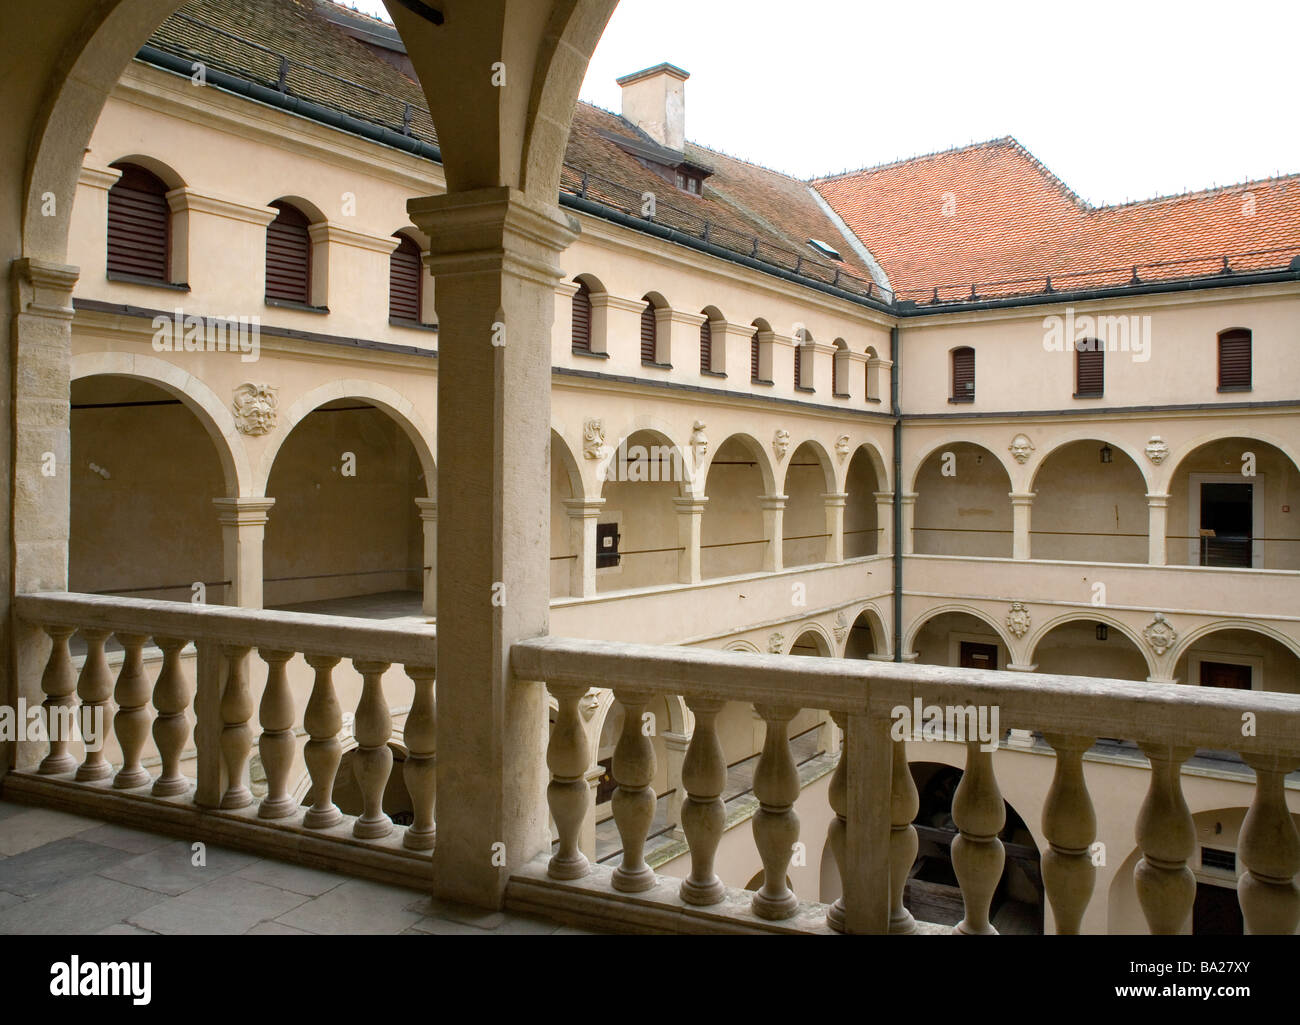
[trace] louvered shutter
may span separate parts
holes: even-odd
[[[1085,339],[1076,343],[1076,396],[1101,396],[1104,392],[1104,348],[1099,339]]]
[[[700,327],[700,367],[702,372],[712,372],[712,340],[711,323],[707,318]]]
[[[641,358],[643,363],[657,363],[657,333],[656,312],[653,303],[647,302],[641,316]]]
[[[750,353],[751,357],[751,381],[758,381],[760,378],[760,341],[756,330],[751,339]]]
[[[421,253],[419,247],[408,236],[396,235],[400,240],[399,246],[390,256],[390,319],[419,324],[421,320],[421,296],[422,274]]]
[[[795,389],[799,389],[802,385],[802,346],[796,337],[796,342],[794,348],[794,379],[793,381]]]
[[[1249,330],[1224,331],[1218,338],[1218,388],[1249,389],[1252,385],[1252,336]]]
[[[832,396],[841,394],[839,381],[840,375],[840,365],[842,360],[837,351],[832,360]]]
[[[591,321],[592,311],[589,286],[584,282],[579,282],[579,288],[572,298],[571,309],[571,346],[574,351],[591,353]]]
[[[120,165],[122,176],[109,191],[107,229],[107,271],[111,274],[126,274],[164,282],[168,281],[170,209],[166,198],[167,186],[150,172],[136,165]]]
[[[285,203],[277,202],[269,204],[279,210],[279,214],[267,229],[266,272],[266,298],[276,300],[306,304],[310,303],[311,242],[308,233],[308,220],[299,210]]]
[[[958,400],[974,400],[975,370],[975,353],[972,347],[962,347],[952,351],[952,373],[953,387],[952,398]]]

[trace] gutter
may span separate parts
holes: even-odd
[[[891,328],[890,339],[891,379],[891,411],[894,417],[893,432],[893,499],[892,503],[893,531],[892,561],[893,565],[893,649],[895,662],[903,662],[902,641],[903,558],[902,453],[902,439],[903,421],[900,404],[901,329],[897,325]]]

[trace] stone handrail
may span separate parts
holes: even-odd
[[[711,909],[733,929],[745,895],[726,891],[713,867],[725,820],[721,796],[727,769],[714,719],[729,700],[751,703],[767,727],[753,783],[760,804],[752,829],[764,869],[762,886],[748,899],[750,921],[808,920],[786,878],[800,830],[793,806],[800,789],[786,734],[789,721],[804,708],[828,710],[845,735],[828,795],[834,817],[826,837],[842,879],[843,896],[814,919],[842,933],[910,933],[918,928],[903,902],[906,875],[916,855],[918,795],[907,765],[905,741],[891,734],[898,708],[997,709],[998,738],[964,738],[967,762],[951,808],[958,831],[951,853],[966,912],[956,932],[991,935],[990,908],[1004,865],[1004,806],[994,771],[993,748],[1006,727],[1041,731],[1056,754],[1055,776],[1043,808],[1043,883],[1060,934],[1077,932],[1095,886],[1096,819],[1082,769],[1082,757],[1098,735],[1138,740],[1151,765],[1148,793],[1135,826],[1142,855],[1133,874],[1139,901],[1152,933],[1178,933],[1188,928],[1197,886],[1188,862],[1195,851],[1195,828],[1181,789],[1181,765],[1200,747],[1236,750],[1256,773],[1255,798],[1240,830],[1239,853],[1246,870],[1237,888],[1247,932],[1290,934],[1300,923],[1300,839],[1285,801],[1284,777],[1300,765],[1300,695],[1219,690],[1108,679],[759,654],[542,637],[512,646],[512,671],[519,681],[543,681],[558,700],[558,711],[546,756],[552,776],[547,795],[560,846],[545,867],[547,886],[568,886],[585,900],[601,896],[579,843],[586,808],[589,743],[581,722],[580,702],[592,685],[612,688],[625,724],[615,750],[613,814],[623,843],[622,863],[610,874],[608,899],[654,891],[664,912]],[[691,871],[671,900],[641,856],[653,813],[654,750],[641,728],[641,711],[653,695],[681,695],[696,719],[683,767],[682,826],[690,849]]]
[[[406,859],[417,855],[426,867],[434,844],[436,635],[433,626],[405,623],[399,627],[371,620],[70,593],[41,593],[16,596],[17,616],[48,636],[51,648],[40,682],[48,752],[33,773],[13,773],[5,785],[72,807],[112,806],[116,811],[164,827],[243,841],[262,850],[307,852],[322,866],[344,865],[370,876],[424,878]],[[384,673],[401,664],[415,688],[403,735],[409,753],[401,769],[412,803],[413,823],[397,827],[382,806],[392,767],[392,717],[384,690]],[[343,713],[332,671],[346,657],[363,680],[354,718],[355,774],[362,807],[360,816],[345,816],[332,800],[343,753]],[[298,709],[287,663],[300,653],[315,675],[305,707]],[[267,793],[257,800],[248,785],[255,712],[261,729],[255,743],[266,774]],[[304,803],[295,797],[291,780],[300,732],[308,736],[302,755],[312,785]],[[72,723],[101,730],[98,745],[88,743],[84,761],[76,763]],[[149,638],[162,652],[162,664],[151,688],[141,652]],[[122,645],[123,655],[115,682],[104,650],[110,635]],[[156,779],[143,764],[150,733],[163,767]],[[115,771],[105,752],[109,716],[122,761]],[[67,642],[80,631],[87,653],[78,671]],[[265,666],[265,684],[256,709],[251,675],[260,660]],[[193,684],[182,665],[182,654],[191,642],[197,650]],[[196,780],[181,772],[192,732]]]

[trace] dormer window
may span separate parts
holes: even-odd
[[[695,195],[702,195],[703,180],[701,176],[690,171],[678,168],[676,172],[676,184],[677,188]]]
[[[843,259],[840,253],[824,241],[809,238],[808,244],[817,252],[834,260],[842,262]]]

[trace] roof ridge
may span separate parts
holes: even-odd
[[[1117,203],[1105,204],[1092,208],[1092,212],[1097,213],[1126,209],[1134,207],[1187,200],[1224,194],[1239,189],[1266,184],[1270,185],[1283,182],[1300,182],[1300,171],[1291,173],[1271,175],[1265,178],[1247,179],[1234,183],[1177,193],[1171,193]]]
[[[849,169],[833,174],[814,176],[808,180],[808,184],[815,184],[921,161],[968,151],[1015,143],[1013,136],[1007,135],[991,139],[948,147],[948,148],[885,161],[872,165],[868,165],[854,169]]]
[[[341,9],[354,16],[372,21],[387,28],[391,29],[395,29],[395,24],[364,11],[357,10],[341,0],[318,0],[318,2],[322,2]]]

